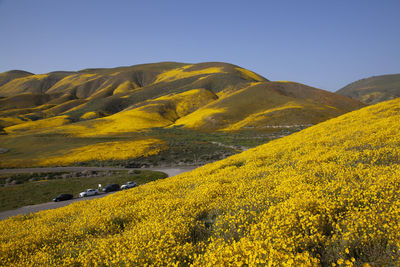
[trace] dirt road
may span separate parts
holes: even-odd
[[[102,194],[95,196],[83,198],[75,198],[71,200],[58,202],[50,202],[27,206],[13,210],[5,211],[0,213],[0,220],[2,220],[12,216],[23,214],[27,214],[44,210],[53,209],[65,206],[77,201],[87,200],[96,198],[100,198],[112,194],[110,193],[102,193]],[[0,174],[17,173],[29,173],[52,172],[76,172],[86,170],[104,171],[123,170],[132,170],[127,168],[101,167],[49,167],[47,168],[35,168],[13,169],[0,169]],[[166,173],[169,177],[177,175],[194,169],[198,166],[175,166],[177,167],[142,168],[137,170],[149,170],[160,171]]]

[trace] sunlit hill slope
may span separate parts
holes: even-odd
[[[165,62],[108,69],[89,69],[76,72],[62,71],[36,75],[20,71],[12,71],[0,74],[0,124],[6,136],[0,137],[0,146],[11,152],[0,154],[1,166],[68,164],[78,162],[76,156],[66,160],[65,155],[71,155],[84,146],[100,142],[92,138],[107,137],[117,138],[157,127],[168,128],[177,126],[187,129],[206,131],[241,131],[245,130],[272,131],[303,128],[359,108],[364,104],[349,98],[293,82],[271,82],[255,73],[237,66],[225,63],[208,63],[190,64]],[[101,156],[110,159],[122,157],[107,153],[107,144],[101,139]],[[75,140],[71,142],[66,139],[62,143],[69,143],[68,148],[57,148],[54,144],[60,143],[62,138],[80,138],[79,142]],[[36,147],[28,159],[21,159],[20,155],[27,155],[27,151],[21,151],[21,143],[23,149]],[[46,137],[47,151],[43,150],[41,143]],[[158,153],[162,148],[150,148],[150,153]],[[135,158],[137,154],[123,156]],[[46,161],[40,158],[46,153]],[[163,140],[158,140],[156,144],[161,144]]]
[[[360,80],[352,83],[344,87],[336,92],[336,93],[347,96],[368,104],[376,104],[376,103],[400,97],[400,74],[394,74],[390,75],[386,75],[376,76]]]
[[[400,99],[354,111],[215,163],[209,164],[189,173],[158,181],[124,192],[120,192],[101,199],[80,202],[55,210],[41,212],[27,216],[19,216],[0,222],[0,265],[6,265],[143,265],[148,264],[152,265],[237,266],[241,265],[300,266],[398,266],[400,262],[400,178],[400,136],[398,132],[400,125]]]

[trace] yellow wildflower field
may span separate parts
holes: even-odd
[[[167,81],[171,81],[199,75],[208,74],[220,73],[224,73],[224,72],[223,68],[219,67],[214,67],[206,68],[201,70],[193,71],[185,71],[190,68],[194,66],[192,65],[188,65],[183,67],[171,70],[164,72],[159,75],[158,76],[155,82],[155,83]]]
[[[62,115],[36,121],[31,121],[22,123],[8,127],[4,129],[7,133],[25,133],[29,131],[33,131],[37,130],[53,128],[59,126],[63,125],[68,124],[71,122],[69,119],[67,115]]]
[[[59,156],[51,157],[47,159],[41,158],[38,164],[44,166],[65,165],[94,160],[115,160],[133,158],[143,156],[148,156],[157,154],[166,147],[163,141],[156,139],[143,139],[145,140],[123,141],[105,142],[84,146],[66,151]]]
[[[17,167],[36,166],[64,166],[74,164],[78,164],[82,162],[99,161],[122,160],[135,158],[143,156],[149,156],[156,155],[167,148],[165,141],[155,138],[146,138],[142,139],[126,139],[115,141],[108,141],[89,144],[84,139],[83,143],[73,139],[67,141],[73,144],[65,147],[65,145],[61,146],[57,143],[55,144],[49,141],[49,147],[53,145],[54,151],[46,153],[39,153],[34,157],[23,157],[25,158],[11,157],[0,161],[0,168],[10,167],[8,166]]]
[[[26,216],[18,216],[0,222],[0,265],[15,266],[47,266],[60,265],[93,266],[104,265],[127,266],[161,265],[174,266],[265,266],[400,266],[400,148],[400,99],[361,109],[341,116],[218,162],[206,165],[191,172],[151,183],[99,199],[79,202],[56,210],[44,211]]]

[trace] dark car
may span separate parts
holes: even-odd
[[[101,190],[104,192],[109,192],[116,191],[120,190],[120,186],[117,184],[110,184],[106,186]]]
[[[59,195],[55,198],[52,200],[55,202],[69,200],[73,198],[73,195],[71,194],[61,194]]]

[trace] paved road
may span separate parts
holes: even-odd
[[[130,169],[130,168],[106,167],[46,167],[42,168],[19,168],[13,169],[0,169],[0,174],[28,173],[37,173],[60,172],[77,172],[85,170],[102,171],[106,171],[129,170],[135,170],[134,168]],[[164,167],[144,168],[136,169],[139,170],[149,170],[160,171],[165,173],[169,176],[174,176],[184,172],[192,170],[198,166],[177,166],[175,167]]]
[[[111,193],[101,193],[100,195],[83,198],[75,198],[71,200],[59,202],[50,202],[27,206],[13,210],[5,211],[0,213],[0,220],[2,220],[12,216],[23,214],[28,214],[33,212],[37,212],[43,210],[53,209],[65,206],[77,201],[86,200],[90,199],[103,197]],[[119,170],[131,170],[127,168],[100,167],[50,167],[48,168],[41,168],[7,169],[0,169],[0,174],[15,173],[29,173],[52,172],[74,172],[86,170],[106,171]],[[173,176],[192,170],[196,168],[196,166],[178,166],[176,167],[142,168],[137,170],[149,170],[160,171],[165,173],[169,176]]]

